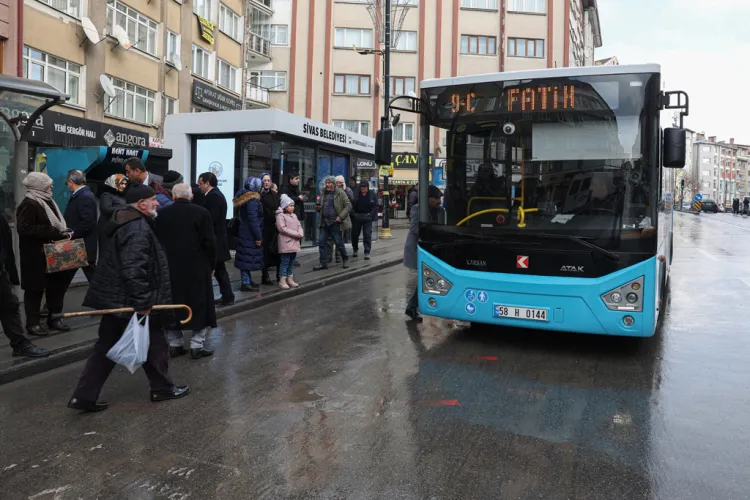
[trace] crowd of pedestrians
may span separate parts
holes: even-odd
[[[124,163],[124,173],[109,176],[94,194],[81,170],[70,170],[65,181],[71,194],[64,214],[52,198],[53,180],[44,173],[32,172],[22,181],[27,193],[16,214],[20,253],[20,275],[16,268],[11,229],[4,219],[0,220],[0,316],[5,335],[9,338],[14,356],[45,357],[50,352],[33,344],[24,333],[19,301],[12,287],[21,284],[26,318],[25,334],[42,337],[53,331],[69,332],[70,328],[61,318],[65,295],[78,269],[48,273],[44,245],[59,240],[83,240],[89,264],[81,269],[90,283],[82,306],[98,309],[132,308],[140,315],[149,315],[151,344],[144,370],[150,382],[153,402],[180,397],[188,393],[188,386],[175,386],[168,374],[168,360],[188,353],[195,360],[214,354],[205,344],[208,331],[216,326],[216,304],[232,304],[235,299],[225,262],[231,260],[227,222],[228,204],[213,173],[202,173],[194,186],[187,185],[179,173],[170,171],[163,178],[147,171],[142,161],[134,157]],[[301,189],[299,172],[288,173],[280,190],[268,174],[248,178],[232,201],[237,224],[235,265],[241,272],[241,291],[260,290],[251,273],[260,271],[260,284],[275,284],[285,290],[299,287],[293,276],[301,243],[307,232],[304,203],[317,192],[314,187]],[[377,220],[378,200],[366,182],[346,186],[344,177],[327,177],[315,210],[319,211],[318,238],[320,264],[314,269],[326,269],[335,252],[346,269],[350,265],[344,241],[345,235],[352,235],[353,257],[357,256],[360,233],[363,238],[365,259],[370,259],[373,222]],[[125,330],[133,313],[103,315],[96,344],[68,406],[85,411],[101,411],[108,406],[97,398],[114,364],[105,356]],[[186,304],[192,308],[192,319],[182,326],[177,313],[152,309],[153,305]],[[214,299],[212,278],[216,277],[222,296]],[[190,332],[189,350],[185,348],[184,329]],[[276,282],[272,281],[270,271],[275,269]],[[41,323],[46,313],[46,329]]]

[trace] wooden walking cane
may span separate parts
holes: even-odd
[[[98,310],[68,313],[54,314],[49,315],[51,320],[66,318],[86,316],[104,315],[120,313],[135,312],[135,308],[118,308],[114,309]],[[165,305],[157,305],[152,307],[151,310],[187,309],[188,317],[184,320],[179,321],[182,324],[187,324],[192,318],[192,311],[189,306],[182,304],[169,304]]]

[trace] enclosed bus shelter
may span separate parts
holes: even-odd
[[[289,172],[296,171],[300,176],[300,193],[306,195],[303,246],[314,246],[317,240],[318,214],[314,209],[325,177],[343,175],[348,181],[354,176],[358,181],[365,180],[377,189],[377,175],[374,165],[374,139],[276,109],[234,111],[170,115],[166,118],[164,134],[165,146],[173,151],[171,167],[193,183],[202,172],[213,172],[218,178],[219,188],[230,203],[228,217],[232,217],[231,200],[247,178],[268,173],[279,187],[286,183]],[[378,230],[373,227],[373,238],[377,237]]]

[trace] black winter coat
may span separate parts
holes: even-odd
[[[76,239],[83,238],[85,245],[89,263],[95,263],[97,259],[97,204],[95,196],[88,186],[84,186],[72,194],[66,207],[64,217],[68,226],[73,232],[72,239]]]
[[[44,209],[38,202],[25,197],[18,207],[16,212],[17,230],[19,237],[20,266],[21,270],[21,285],[24,290],[35,291],[44,291],[47,286],[47,263],[43,248],[44,244],[60,240],[67,239],[66,235],[51,225]],[[54,212],[54,205],[51,201],[47,204]]]
[[[301,193],[298,186],[291,185],[288,180],[280,189],[280,194],[285,194],[295,202],[295,208],[294,212],[298,219],[298,220],[302,221],[304,217],[304,202],[300,198]]]
[[[185,199],[177,199],[174,204],[162,210],[155,221],[156,233],[169,261],[170,279],[172,287],[172,297],[175,304],[186,304],[191,307],[193,315],[191,321],[175,328],[196,330],[208,327],[216,327],[216,315],[212,279],[212,274],[216,261],[216,247],[214,231],[210,213],[204,208],[194,204]],[[187,314],[177,311],[177,319],[184,319]]]
[[[359,205],[359,201],[362,195],[359,189],[354,192],[354,200],[352,204],[352,208],[351,215],[354,219],[362,221],[363,219],[363,215],[369,214],[371,218],[370,221],[377,221],[379,205],[377,195],[372,191],[368,189],[366,195],[368,203],[368,212],[358,212]]]
[[[203,203],[204,208],[208,210],[211,215],[216,240],[217,250],[217,262],[225,262],[231,260],[231,256],[229,248],[227,229],[227,202],[223,194],[218,188],[214,188],[206,194]]]
[[[0,215],[0,274],[7,274],[11,284],[16,285],[20,284],[19,276],[15,261],[15,257],[13,249],[13,241],[10,226],[3,216]]]
[[[148,309],[156,305],[171,304],[172,300],[169,269],[167,257],[153,229],[153,219],[145,216],[132,207],[126,207],[116,212],[108,229],[108,235],[111,239],[111,249],[103,254],[82,306],[98,309],[133,307],[138,311]],[[158,315],[163,325],[174,323],[174,311],[155,311],[151,314]],[[123,318],[130,318],[132,313],[124,313],[116,315]]]
[[[264,214],[263,223],[263,237],[264,261],[265,267],[277,267],[280,263],[280,256],[278,252],[278,233],[276,227],[276,211],[280,206],[280,195],[272,190],[268,190],[260,195]]]
[[[126,203],[124,197],[118,192],[108,186],[103,187],[104,192],[100,195],[99,204],[99,210],[100,214],[97,226],[98,252],[100,260],[103,254],[110,246],[110,240],[107,234],[107,226],[111,221],[115,211],[125,207]]]

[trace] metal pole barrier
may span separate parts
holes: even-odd
[[[385,0],[385,9],[384,60],[384,115],[381,121],[381,129],[390,128],[390,122],[388,104],[390,97],[390,65],[391,43],[391,0]],[[383,218],[379,238],[388,239],[392,238],[389,223],[388,213],[390,198],[388,188],[388,175],[385,175],[383,189]]]

